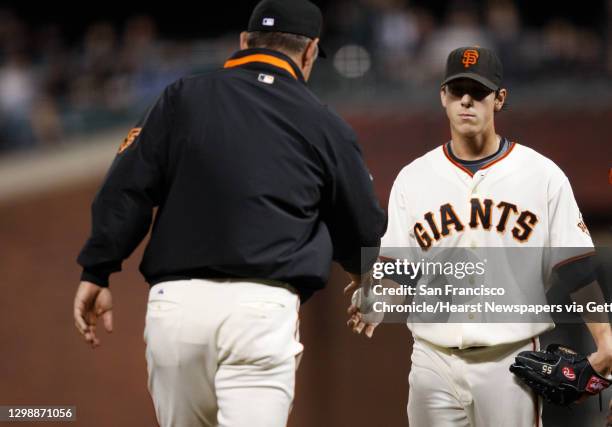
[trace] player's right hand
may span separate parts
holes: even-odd
[[[368,338],[372,338],[375,329],[379,323],[366,323],[364,320],[362,315],[357,306],[351,304],[347,310],[347,312],[349,315],[349,319],[347,322],[347,326],[352,329],[354,333],[360,334],[365,330],[365,334]]]
[[[105,328],[107,332],[111,333],[113,328],[112,309],[112,298],[110,290],[86,281],[81,281],[77,290],[74,301],[74,313],[75,326],[86,342],[94,348],[99,347],[100,341],[96,335],[96,326],[97,318],[101,317]]]
[[[350,284],[343,290],[345,294],[352,294],[351,299],[351,304],[347,310],[347,314],[349,315],[349,319],[347,322],[347,326],[352,329],[354,333],[360,334],[365,330],[365,334],[368,338],[372,338],[375,329],[383,318],[373,313],[364,315],[361,311],[364,305],[362,297],[363,287],[362,288],[363,277],[355,275],[350,275],[352,280]],[[371,278],[368,274],[367,279],[371,280]]]

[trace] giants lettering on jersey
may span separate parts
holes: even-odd
[[[415,223],[413,230],[416,240],[422,249],[426,250],[431,247],[434,242],[450,235],[452,231],[461,232],[467,227],[471,229],[481,228],[490,232],[493,227],[499,233],[510,232],[515,240],[521,243],[527,242],[538,221],[537,216],[528,210],[521,210],[514,204],[503,201],[496,204],[490,198],[482,201],[478,198],[471,198],[470,203],[470,218],[459,218],[451,204],[447,203],[441,206],[438,212],[427,212],[424,216],[424,221]]]

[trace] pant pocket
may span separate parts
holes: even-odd
[[[179,302],[175,301],[156,298],[153,298],[148,301],[145,319],[145,325],[143,335],[144,340],[147,345],[151,344],[152,337],[155,343],[159,342],[159,337],[160,331],[164,331],[170,328],[175,331],[173,334],[175,335],[178,328],[178,324],[180,317],[181,308]],[[155,337],[150,336],[155,332]]]
[[[175,301],[163,300],[155,299],[149,301],[147,305],[147,315],[151,314],[153,315],[166,313],[175,310],[179,308],[179,303]]]
[[[245,300],[238,303],[239,307],[248,309],[252,309],[253,313],[257,313],[260,317],[268,317],[276,315],[278,311],[284,310],[288,307],[284,303],[276,301],[266,300]]]
[[[176,313],[181,307],[181,296],[175,292],[171,295],[167,290],[164,294],[164,288],[157,288],[153,287],[150,292],[147,304],[147,311],[146,313],[147,317],[161,317],[170,315]]]
[[[265,299],[246,299],[237,303],[233,311],[223,324],[220,330],[219,339],[220,352],[224,355],[227,363],[247,363],[265,365],[274,365],[293,357],[301,352],[303,348],[297,339],[296,329],[298,321],[297,304],[286,299]]]

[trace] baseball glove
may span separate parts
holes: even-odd
[[[611,385],[610,380],[599,375],[592,367],[586,356],[579,354],[570,348],[555,344],[551,344],[543,351],[522,351],[515,357],[515,363],[510,366],[510,370],[537,393],[550,403],[567,406],[574,402],[586,394],[591,395],[596,395]]]

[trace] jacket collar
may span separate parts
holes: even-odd
[[[263,48],[251,48],[238,51],[231,56],[224,64],[224,68],[243,67],[262,69],[273,72],[278,72],[282,74],[286,74],[301,82],[305,83],[304,78],[299,68],[291,58],[284,54],[274,50]]]

